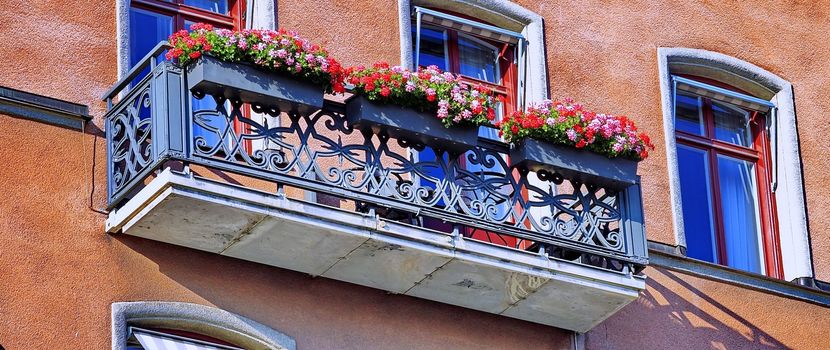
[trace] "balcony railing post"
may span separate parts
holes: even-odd
[[[165,61],[155,67],[151,84],[153,110],[152,108],[153,127],[152,138],[154,158],[157,161],[170,157],[185,158],[187,154],[187,129],[185,109],[185,100],[186,94],[184,88],[183,73],[182,69]]]
[[[105,122],[106,152],[107,176],[107,205],[111,207],[114,197],[115,188],[114,179],[114,166],[112,144],[113,146],[113,136],[111,130],[111,121],[109,117],[105,118]],[[112,106],[108,106],[108,110],[110,110]]]
[[[623,191],[621,200],[622,218],[622,228],[626,238],[626,242],[628,247],[627,254],[644,263],[648,260],[647,243],[644,224],[644,217],[640,184],[639,177],[637,183],[628,187]]]

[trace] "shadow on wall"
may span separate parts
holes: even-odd
[[[637,300],[586,334],[586,349],[665,349],[669,348],[686,349],[716,349],[721,350],[744,349],[790,349],[788,347],[758,327],[724,305],[710,295],[715,294],[719,297],[734,299],[742,296],[726,294],[736,287],[714,282],[727,288],[718,288],[713,286],[708,294],[682,279],[680,275],[666,270],[650,268],[648,272],[647,288]],[[763,312],[763,305],[758,300],[745,300],[746,303],[757,303],[759,312]],[[781,322],[779,314],[774,318],[766,318],[772,322]]]
[[[314,278],[305,274],[126,235],[115,235],[114,239],[133,252],[120,268],[130,275],[130,297],[136,300],[158,300],[191,302],[213,306],[242,315],[267,325],[295,339],[299,349],[476,349],[512,349],[519,343],[521,349],[573,350],[572,333],[542,325],[400,295],[391,295],[383,291],[324,278]]]

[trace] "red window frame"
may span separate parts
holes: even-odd
[[[131,6],[149,11],[165,14],[173,17],[174,31],[185,29],[185,21],[201,22],[211,24],[218,28],[237,29],[244,27],[245,0],[228,0],[229,10],[229,14],[222,14],[184,4],[184,0],[171,0],[167,1],[157,0],[131,0]]]
[[[762,241],[766,274],[770,277],[783,279],[784,275],[780,247],[776,203],[770,188],[771,171],[770,162],[771,157],[769,136],[765,131],[766,115],[750,110],[752,123],[751,134],[753,141],[752,147],[745,147],[718,140],[714,137],[715,133],[714,119],[711,98],[702,97],[702,107],[705,135],[702,136],[679,130],[674,131],[677,144],[707,151],[712,197],[713,214],[718,264],[728,265],[725,243],[726,239],[723,221],[723,205],[720,193],[717,157],[719,154],[755,163],[757,198],[758,198]],[[749,93],[717,81],[702,77],[686,75],[678,75],[686,78],[751,96]]]

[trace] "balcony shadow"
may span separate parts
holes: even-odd
[[[729,295],[721,289],[712,288],[708,293],[683,280],[681,276],[671,271],[651,269],[648,274],[647,289],[641,294],[640,298],[598,326],[586,335],[587,349],[626,349],[630,348],[647,349],[664,349],[669,348],[730,350],[735,349],[788,349],[790,348],[765,331],[720,302],[718,298],[731,299],[741,298],[736,295]],[[631,338],[631,334],[643,334],[644,329],[651,331],[648,336]],[[666,279],[677,284],[673,286],[659,282]],[[758,313],[763,313],[763,306],[758,301],[746,300],[759,303]],[[635,333],[627,332],[636,327]]]

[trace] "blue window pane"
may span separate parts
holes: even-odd
[[[214,12],[221,14],[228,14],[228,0],[184,0],[183,4]]]
[[[130,67],[135,65],[161,41],[166,40],[173,31],[173,17],[136,8],[131,8],[130,11],[129,41]],[[149,73],[149,68],[145,68],[142,72],[133,82],[133,85]]]
[[[752,143],[750,120],[750,113],[737,106],[730,104],[717,102],[713,102],[712,106],[715,128],[715,138],[719,140],[742,146],[751,147]]]
[[[191,98],[191,109],[193,112],[193,138],[197,145],[203,145],[203,150],[215,149],[220,141],[221,134],[228,128],[228,121],[225,116],[217,112],[217,105],[214,99],[208,95],[201,99]],[[230,113],[230,105],[228,102],[225,109]]]
[[[459,54],[460,74],[477,79],[493,83],[498,83],[500,79],[499,74],[499,68],[497,64],[498,55],[499,51],[496,47],[474,37],[459,34],[458,43]]]
[[[444,170],[441,164],[447,164],[449,157],[446,152],[442,154],[442,159],[437,159],[436,155],[432,149],[427,147],[422,151],[418,152],[418,159],[420,164],[424,164],[426,162],[437,162],[433,165],[425,166],[421,169],[425,174],[425,176],[420,177],[420,185],[434,189],[436,189],[436,182],[440,181],[444,178],[445,174]],[[435,203],[442,208],[445,205],[443,199]],[[435,194],[432,196],[439,196],[439,194]],[[430,199],[435,197],[430,196]]]
[[[709,167],[706,151],[678,144],[677,150],[680,178],[681,193],[684,227],[687,246],[687,255],[693,258],[717,263],[716,247]]]
[[[676,130],[682,131],[697,135],[704,136],[704,127],[702,109],[702,101],[700,97],[677,92],[675,104],[675,126]]]
[[[433,29],[426,27],[422,27],[420,41],[420,56],[417,64],[424,67],[432,65],[438,66],[439,69],[446,71],[449,69],[449,60],[447,48],[447,35],[446,31]],[[416,44],[416,28],[413,28],[413,55],[418,55],[418,52],[415,52]]]
[[[723,222],[727,261],[728,265],[743,270],[758,273],[763,273],[763,267],[760,240],[760,226],[755,186],[756,182],[754,164],[750,162],[720,155],[718,155],[718,173],[721,199],[723,204]]]

